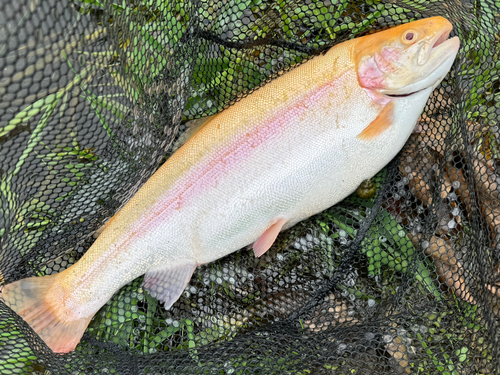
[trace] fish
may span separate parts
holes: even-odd
[[[262,256],[271,246],[280,232],[307,218],[336,204],[355,191],[361,182],[373,176],[397,155],[409,137],[430,95],[450,70],[460,47],[459,37],[449,37],[453,25],[443,17],[433,17],[412,22],[343,42],[274,79],[223,111],[202,121],[190,136],[107,223],[92,245],[79,261],[60,273],[41,277],[25,278],[3,286],[0,299],[26,321],[53,352],[68,353],[76,347],[94,314],[122,287],[139,276],[144,275],[143,288],[170,309],[183,292],[196,268],[251,245],[255,256]]]

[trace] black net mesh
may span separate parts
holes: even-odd
[[[92,234],[124,204],[171,153],[176,139],[184,131],[188,120],[216,113],[287,70],[338,43],[382,28],[438,14],[451,21],[462,45],[452,71],[432,95],[419,121],[420,132],[413,134],[398,157],[348,199],[280,234],[270,251],[258,259],[246,249],[197,269],[185,292],[169,312],[141,288],[142,277],[121,289],[94,317],[76,350],[66,355],[54,355],[28,325],[4,304],[0,303],[0,373],[5,374],[389,374],[499,374],[500,168],[499,38],[500,4],[492,0],[465,1],[223,0],[68,1],[4,0],[0,1],[0,265],[2,285],[28,276],[55,274],[77,261],[94,241]]]

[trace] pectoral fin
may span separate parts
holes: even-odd
[[[259,238],[253,245],[253,249],[254,251],[255,257],[259,257],[265,253],[272,245],[276,239],[283,226],[288,220],[281,218],[269,227]]]
[[[184,263],[161,268],[151,269],[146,273],[144,278],[143,287],[150,293],[152,297],[156,298],[162,302],[167,310],[175,303],[185,289],[191,278],[193,273],[197,266],[195,263]]]
[[[369,140],[377,137],[381,134],[393,124],[394,103],[392,101],[387,104],[373,121],[359,134],[358,134],[357,138],[365,140]]]

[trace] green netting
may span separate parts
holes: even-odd
[[[53,354],[21,318],[0,301],[0,373],[5,374],[394,374],[499,374],[500,219],[499,40],[500,3],[490,0],[467,1],[221,0],[177,1],[77,1],[0,1],[0,267],[3,285],[28,276],[55,274],[76,262],[94,241],[93,233],[111,217],[171,154],[189,120],[216,113],[286,71],[338,43],[379,29],[439,14],[452,22],[462,44],[454,67],[429,100],[419,122],[419,132],[412,135],[400,155],[360,190],[339,204],[281,233],[273,247],[259,260],[245,249],[198,269],[182,296],[169,312],[141,288],[142,277],[121,289],[95,316],[76,350],[64,356]]]

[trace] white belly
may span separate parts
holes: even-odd
[[[245,159],[235,167],[228,167],[228,171],[215,178],[200,179],[199,183],[207,187],[179,209],[169,215],[151,235],[143,236],[143,242],[136,245],[156,250],[151,255],[155,265],[178,263],[181,259],[195,260],[198,264],[209,263],[256,241],[277,218],[287,219],[286,228],[339,202],[355,190],[362,181],[373,176],[396,155],[408,138],[429,94],[428,89],[410,103],[403,98],[395,99],[394,123],[376,139],[362,140],[356,137],[377,115],[376,107],[366,105],[366,94],[360,88],[346,105],[343,98],[333,92],[312,103],[307,104],[313,108],[302,116],[285,115],[281,120],[287,122],[286,131],[250,151]]]

